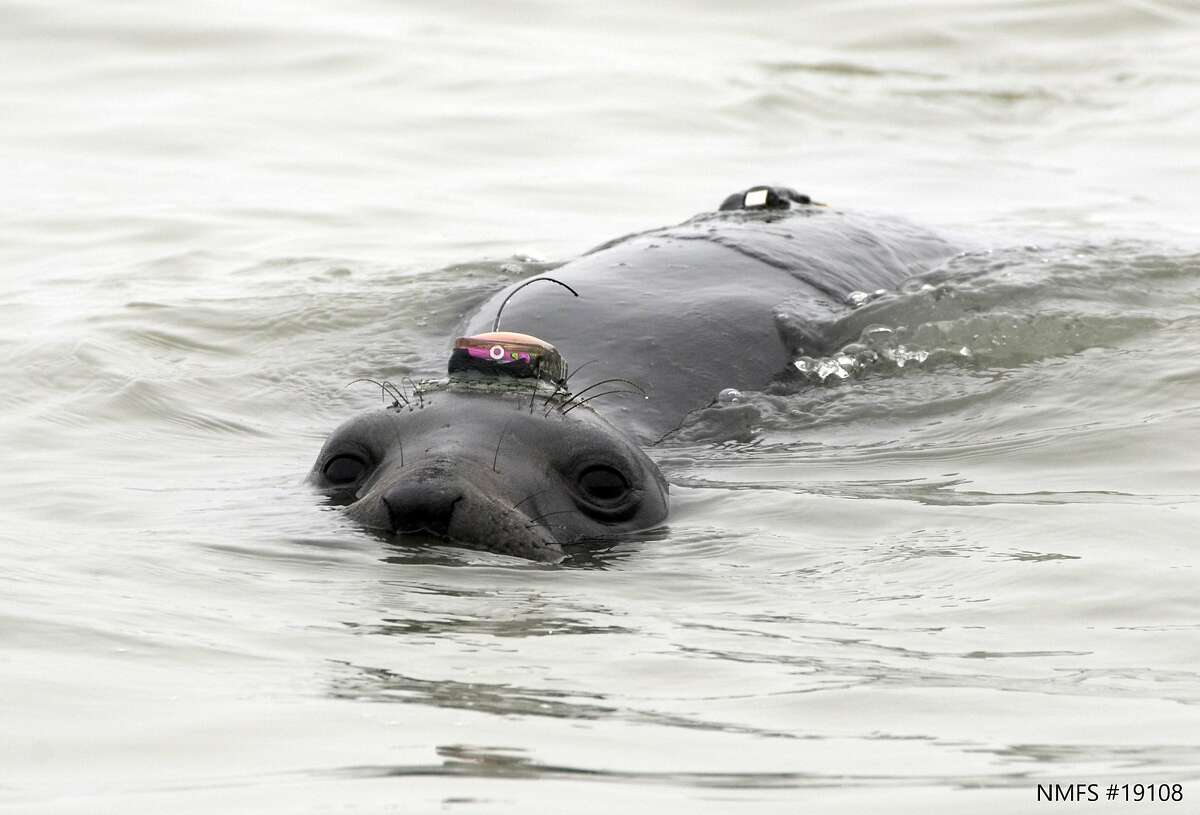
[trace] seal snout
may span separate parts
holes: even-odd
[[[463,491],[453,484],[424,481],[410,482],[406,481],[393,484],[381,497],[387,508],[394,531],[402,533],[426,531],[443,536],[448,535],[455,508],[462,499]]]

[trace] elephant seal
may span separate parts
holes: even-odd
[[[899,219],[858,215],[830,209],[786,187],[759,186],[728,196],[719,209],[673,226],[626,236],[600,246],[553,271],[552,280],[578,297],[528,279],[498,292],[465,321],[451,356],[449,378],[396,393],[395,405],[354,417],[332,433],[313,466],[309,480],[342,504],[364,526],[387,533],[430,533],[460,544],[554,563],[564,558],[564,546],[583,545],[660,524],[668,513],[668,483],[642,448],[662,442],[693,411],[709,406],[723,388],[759,390],[783,373],[798,354],[827,351],[831,328],[854,292],[887,289],[958,251],[943,238]],[[501,311],[505,323],[527,333],[498,332]],[[632,395],[593,407],[593,398]]]

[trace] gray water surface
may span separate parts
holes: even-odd
[[[1031,812],[1038,783],[1183,783],[1185,809],[1200,793],[1200,400],[1200,253],[1195,210],[1200,182],[1200,8],[1189,2],[957,2],[665,3],[85,3],[0,2],[0,340],[3,519],[0,532],[0,808],[14,812],[797,812]],[[621,234],[685,219],[751,183],[787,183],[841,208],[900,214],[977,247],[897,290],[863,303],[836,327],[847,353],[802,361],[807,381],[770,389],[696,422],[655,455],[674,485],[669,527],[563,569],[424,542],[396,545],[359,532],[301,482],[326,432],[379,395],[342,386],[354,378],[437,374],[458,319],[504,285]]]

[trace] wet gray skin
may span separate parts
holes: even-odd
[[[469,546],[549,561],[561,560],[563,546],[647,528],[663,521],[667,512],[666,484],[653,463],[638,449],[666,439],[724,388],[759,390],[786,370],[798,353],[815,353],[834,341],[852,292],[889,288],[959,251],[941,237],[899,219],[846,213],[815,205],[787,188],[771,188],[771,207],[751,211],[738,205],[750,191],[729,197],[720,211],[610,242],[556,269],[551,276],[580,291],[577,299],[552,284],[527,287],[504,308],[502,329],[532,334],[556,346],[577,373],[570,386],[578,392],[611,376],[632,380],[649,392],[650,399],[625,396],[596,403],[604,419],[587,406],[565,413],[528,411],[529,395],[442,392],[426,399],[422,410],[379,411],[353,419],[333,433],[311,472],[315,484],[334,492],[352,517],[381,532],[429,532]],[[488,331],[501,304],[521,283],[497,293],[461,325],[459,336]]]
[[[311,481],[347,507],[347,513],[364,526],[383,533],[427,533],[467,545],[540,561],[557,562],[564,558],[563,546],[598,541],[660,523],[667,515],[667,484],[652,461],[627,437],[586,406],[561,412],[537,397],[530,413],[530,394],[528,388],[512,392],[442,391],[423,395],[423,407],[383,409],[353,417],[330,435],[311,472]]]

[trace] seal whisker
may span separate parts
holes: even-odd
[[[393,427],[392,434],[395,440],[398,449],[400,462],[400,468],[403,469],[405,465],[404,460],[404,453],[402,436],[398,427]]]
[[[410,403],[403,394],[399,393],[391,383],[386,381],[382,382],[368,377],[363,377],[351,381],[344,386],[343,390],[347,389],[356,383],[367,382],[380,387],[381,391],[381,397],[385,395],[392,396],[396,406],[399,406],[399,400],[395,399],[398,394],[400,400],[403,400],[406,405]]]
[[[591,401],[598,398],[609,395],[624,394],[639,394],[647,399],[649,398],[644,391],[636,390],[615,389],[597,394],[587,399],[574,404],[562,411],[564,415],[581,406],[587,405]]]
[[[566,388],[566,379],[556,382],[555,389],[547,396],[543,403],[546,408],[543,414],[544,417],[548,417],[549,412],[554,409],[555,405],[551,404],[555,397],[561,392],[565,397],[570,395]]]
[[[424,407],[424,401],[423,394],[420,388],[417,384],[411,377],[407,375],[401,378],[401,382],[407,382],[412,389],[413,395],[417,398],[419,407]]]
[[[402,390],[397,387],[394,383],[385,380],[383,384],[387,389],[388,394],[393,397],[393,406],[398,407],[401,400],[407,405],[411,404]]]
[[[545,513],[529,519],[530,521],[529,528],[533,528],[540,521],[545,518],[557,515],[569,514],[574,513],[582,514],[578,509],[569,509],[567,510],[563,510]]]
[[[547,487],[530,494],[520,501],[513,505],[511,509],[515,510],[522,504],[534,497],[549,491],[552,487]]]
[[[571,378],[572,378],[584,368],[599,361],[598,359],[592,359],[582,364],[568,375],[564,381],[564,384],[569,382]]]
[[[610,379],[601,380],[590,385],[572,396],[572,398],[559,407],[560,412],[569,412],[570,407],[564,410],[564,407],[573,401],[579,400],[581,396],[591,390],[602,385],[613,382],[619,382],[630,385],[644,396],[649,396],[644,389],[637,383],[627,379],[621,378],[608,378]]]
[[[511,424],[511,420],[506,422],[499,436],[493,460],[493,471],[498,473],[498,458],[502,442],[505,434]]]
[[[535,377],[532,383],[531,396],[529,406],[529,412],[531,416],[533,413],[534,404],[537,395],[539,380]]]

